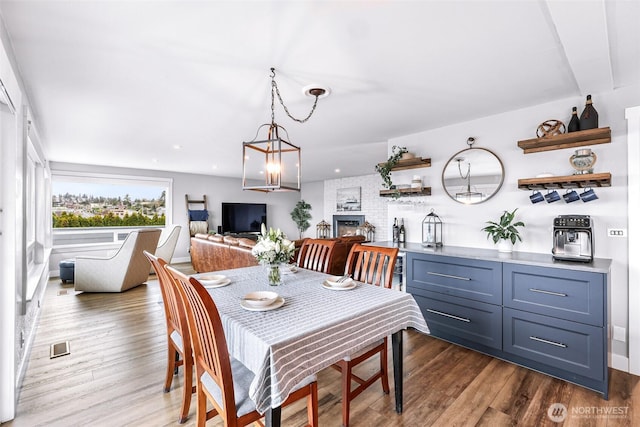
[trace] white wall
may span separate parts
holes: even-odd
[[[67,163],[51,162],[52,173],[59,171],[66,171],[104,173],[132,176],[173,178],[173,199],[172,222],[183,226],[173,258],[173,262],[189,261],[189,236],[187,210],[184,196],[188,194],[190,199],[200,199],[206,194],[209,214],[209,230],[217,230],[217,226],[221,224],[221,202],[244,202],[267,203],[267,216],[268,226],[282,229],[289,237],[297,238],[299,232],[289,214],[301,196],[299,192],[279,192],[265,193],[253,191],[243,191],[240,179],[191,174],[109,167],[102,167]],[[52,262],[51,269],[57,269],[57,264]]]
[[[612,187],[595,189],[599,199],[590,203],[576,202],[569,204],[559,201],[551,204],[543,203],[532,205],[528,198],[530,192],[517,189],[517,179],[528,178],[547,172],[557,175],[569,175],[573,172],[568,160],[575,149],[565,149],[525,155],[517,145],[518,140],[534,138],[537,125],[548,119],[558,119],[568,123],[572,106],[578,106],[579,112],[584,104],[584,97],[571,98],[389,140],[389,148],[394,145],[405,146],[417,155],[432,158],[432,168],[393,172],[394,183],[409,183],[415,171],[420,171],[426,186],[432,186],[432,194],[427,205],[413,210],[390,204],[388,217],[404,217],[407,228],[407,241],[421,242],[421,220],[432,207],[443,221],[444,244],[452,246],[465,246],[481,248],[493,248],[493,244],[481,230],[487,220],[496,220],[503,211],[518,208],[517,217],[526,223],[522,241],[515,246],[516,251],[550,253],[552,245],[552,219],[560,214],[584,214],[592,216],[595,229],[595,257],[612,259],[611,282],[612,286],[611,309],[611,324],[628,328],[628,285],[627,241],[623,238],[609,238],[606,234],[607,228],[627,228],[627,157],[625,107],[637,105],[640,100],[640,86],[605,93],[593,93],[594,105],[599,113],[599,126],[612,128],[612,143],[591,146],[598,158],[593,172],[612,172]],[[469,136],[477,138],[474,146],[492,150],[500,157],[505,167],[504,185],[498,194],[486,202],[478,205],[462,205],[448,198],[441,184],[441,173],[446,163],[452,155],[466,147],[466,141]],[[612,349],[614,354],[627,358],[627,344],[613,340]]]
[[[301,198],[311,205],[311,212],[312,217],[309,222],[312,226],[303,233],[303,237],[310,238],[316,238],[317,234],[316,225],[324,219],[324,181],[316,181],[318,182],[304,183],[301,190]]]
[[[365,220],[376,227],[374,240],[378,241],[387,240],[388,221],[387,220],[387,204],[389,199],[380,197],[379,192],[382,180],[378,174],[354,177],[350,177],[328,180],[324,184],[324,219],[332,225],[331,234],[333,236],[333,215],[365,215]],[[361,191],[361,211],[338,212],[336,209],[337,201],[337,190],[344,188],[352,188],[353,187],[360,187]]]
[[[0,284],[0,348],[0,410],[0,423],[12,419],[15,414],[16,391],[18,378],[18,342],[16,335],[18,320],[22,318],[19,309],[21,305],[18,300],[17,288],[21,286],[19,267],[23,260],[20,252],[22,231],[24,223],[21,207],[22,199],[21,165],[23,116],[21,113],[24,100],[20,88],[17,76],[10,61],[10,44],[8,43],[4,26],[0,19],[0,33],[2,40],[0,47],[0,76],[16,109],[13,115],[4,105],[0,114],[0,158],[2,162],[0,170],[0,232]]]
[[[522,241],[515,246],[516,251],[543,253],[550,253],[552,246],[552,222],[554,217],[564,214],[584,214],[592,216],[595,229],[595,257],[612,259],[611,284],[612,289],[610,307],[612,324],[629,329],[628,312],[628,251],[626,238],[609,238],[606,234],[608,228],[627,228],[627,149],[625,108],[640,103],[640,85],[604,93],[592,93],[595,107],[599,113],[599,127],[611,127],[612,143],[591,146],[598,157],[594,172],[610,172],[612,176],[612,187],[594,189],[599,199],[590,203],[576,202],[569,204],[563,202],[531,204],[528,197],[530,192],[517,189],[517,179],[530,178],[546,172],[556,175],[569,175],[574,172],[568,161],[575,149],[566,149],[525,155],[517,145],[518,140],[535,138],[537,125],[549,119],[558,119],[568,124],[572,107],[576,105],[581,112],[585,97],[570,98],[388,140],[388,152],[395,145],[406,147],[417,156],[431,159],[432,167],[392,172],[393,184],[409,184],[414,175],[421,175],[424,186],[432,187],[432,196],[404,197],[397,200],[379,197],[382,181],[378,174],[324,181],[324,216],[328,222],[335,213],[336,189],[357,186],[362,186],[362,214],[376,226],[376,240],[391,240],[391,223],[394,217],[404,218],[408,242],[421,242],[422,221],[432,208],[443,220],[444,245],[483,248],[494,248],[493,244],[481,230],[487,220],[496,220],[504,210],[518,209],[517,217],[526,223]],[[451,156],[467,147],[466,142],[471,135],[477,139],[474,147],[488,149],[496,153],[505,165],[505,177],[503,185],[498,194],[486,202],[478,205],[462,205],[448,197],[441,184],[441,172]],[[612,341],[612,367],[627,371],[628,361],[628,345],[620,341]]]
[[[628,183],[629,187],[628,208],[628,216],[635,219],[640,217],[640,174],[640,105],[626,110],[626,115],[628,122]],[[629,312],[629,327],[628,331],[629,343],[629,372],[640,376],[640,311],[637,304],[640,300],[640,290],[637,285],[640,280],[640,266],[634,262],[629,262],[629,269]],[[640,225],[635,221],[629,221],[629,259],[634,261],[640,259]]]

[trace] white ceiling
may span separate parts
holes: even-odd
[[[302,147],[302,174],[304,182],[374,173],[374,164],[387,158],[387,139],[563,98],[600,92],[637,83],[640,73],[640,1],[328,1],[0,1],[0,10],[48,160],[239,177],[241,173],[241,142],[253,139],[259,124],[270,122],[270,67],[275,67],[282,95],[292,114],[305,117],[313,100],[302,95],[302,87],[314,82],[330,86],[332,94],[320,101],[315,114],[305,125],[292,122],[278,106],[275,120],[288,130],[291,142]]]

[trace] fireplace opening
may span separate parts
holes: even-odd
[[[360,226],[364,225],[365,219],[365,215],[333,215],[333,237],[352,236],[361,234],[361,230]]]

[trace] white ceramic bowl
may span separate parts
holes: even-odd
[[[343,287],[348,287],[352,285],[353,283],[353,279],[349,278],[343,281],[339,282],[337,281],[343,276],[333,276],[327,279],[326,278],[326,283],[331,286],[340,288]]]
[[[206,275],[198,276],[197,278],[203,285],[208,286],[216,285],[220,283],[227,278],[223,275],[213,274],[204,274]]]
[[[279,296],[276,292],[268,291],[256,291],[247,294],[242,298],[246,305],[253,307],[265,307],[270,305],[274,303]]]

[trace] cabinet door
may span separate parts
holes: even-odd
[[[453,297],[428,291],[421,291],[419,295],[414,294],[414,298],[421,309],[432,335],[469,346],[475,343],[501,350],[502,344],[502,308],[495,305]],[[459,338],[465,341],[460,342]]]
[[[536,313],[599,326],[604,325],[605,283],[604,274],[554,268],[549,268],[511,264],[505,264],[503,268],[504,292],[503,298],[504,306]]]
[[[503,346],[505,352],[519,356],[579,375],[601,381],[605,378],[605,356],[604,329],[580,323],[557,319],[512,309],[503,308],[504,317]]]
[[[442,256],[408,253],[407,257],[408,267],[407,289],[432,291],[447,295],[456,296],[482,302],[501,305],[502,301],[502,264],[497,262]]]

